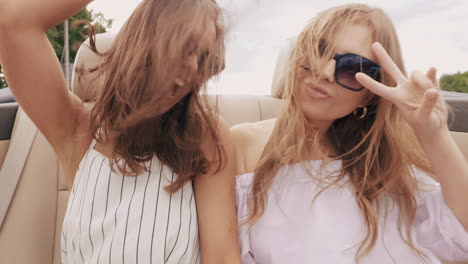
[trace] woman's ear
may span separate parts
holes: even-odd
[[[362,99],[361,103],[359,105],[360,108],[364,107],[368,105],[375,99],[376,99],[376,95],[372,93],[368,90],[363,91],[366,93]]]

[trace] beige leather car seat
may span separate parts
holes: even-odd
[[[7,151],[9,146],[10,140],[4,140],[0,141],[0,168],[2,167],[6,154]]]

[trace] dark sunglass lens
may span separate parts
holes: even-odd
[[[366,73],[365,74],[378,81],[380,81],[379,75],[380,76],[379,72],[381,67],[375,66],[376,65],[372,62],[368,64],[363,66],[363,68],[362,72]]]
[[[337,82],[342,85],[346,86],[353,89],[359,89],[363,87],[355,78],[355,73],[362,72],[374,79],[379,81],[379,73],[380,69],[379,65],[372,61],[368,59],[362,57],[358,55],[350,54],[341,58],[336,66],[337,72]]]
[[[353,55],[348,55],[341,58],[336,66],[337,72],[337,82],[341,84],[349,87],[354,89],[358,89],[362,86],[355,78],[355,74],[360,71],[360,57]]]

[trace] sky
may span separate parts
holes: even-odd
[[[415,70],[421,70],[425,71],[432,66],[437,67],[439,75],[468,71],[468,0],[363,0],[359,1],[329,0],[216,0],[225,11],[225,20],[229,28],[226,41],[226,68],[213,85],[218,93],[255,94],[270,94],[271,85],[275,63],[279,52],[289,39],[299,34],[308,22],[319,12],[327,8],[348,3],[364,3],[381,8],[390,16],[394,23],[401,43],[404,61],[408,72]],[[117,32],[142,0],[96,0],[88,6],[95,11],[103,13],[106,18],[111,18],[115,20],[111,32]]]

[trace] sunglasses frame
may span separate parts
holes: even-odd
[[[333,58],[336,62],[335,70],[334,74],[335,82],[339,85],[346,89],[356,92],[358,92],[362,91],[365,87],[357,88],[353,88],[341,83],[339,80],[338,76],[339,72],[338,67],[339,61],[343,58],[349,56],[353,56],[360,57],[361,59],[361,63],[362,65],[363,60],[366,60],[374,64],[373,67],[376,67],[377,69],[373,77],[365,73],[367,75],[375,80],[380,82],[380,76],[381,66],[377,63],[363,56],[356,54],[352,53],[338,54],[339,53],[335,54]],[[362,66],[361,66],[361,70],[362,70]]]

